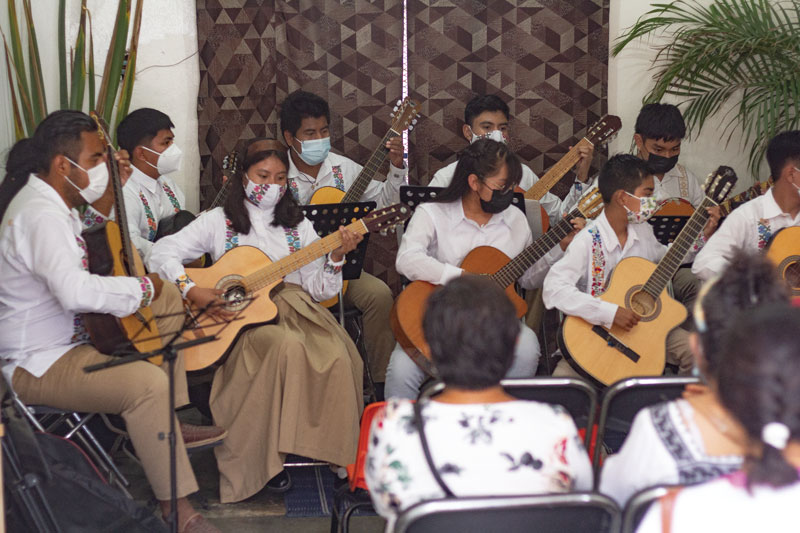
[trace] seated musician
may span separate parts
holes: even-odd
[[[170,492],[169,441],[158,436],[169,433],[168,380],[164,371],[149,362],[138,362],[85,374],[83,367],[111,360],[91,344],[80,313],[93,312],[125,317],[143,306],[152,306],[160,332],[175,332],[182,323],[182,305],[179,291],[152,274],[141,278],[99,276],[88,273],[88,255],[77,207],[91,203],[100,213],[109,214],[113,202],[105,151],[94,120],[79,111],[56,111],[43,120],[37,128],[32,141],[23,141],[36,156],[29,180],[12,201],[3,218],[0,245],[0,354],[3,374],[25,403],[46,405],[71,411],[116,413],[124,417],[131,440],[164,515],[168,515]],[[179,532],[218,531],[193,509],[186,496],[198,490],[179,427],[177,442],[177,484]],[[176,406],[189,402],[181,357],[176,374]],[[131,173],[126,152],[119,152],[119,164],[122,175]]]
[[[772,236],[783,228],[800,226],[800,131],[795,130],[778,134],[769,143],[766,155],[774,185],[766,194],[749,201],[735,209],[725,220],[720,229],[696,257],[692,270],[701,279],[708,279],[722,271],[737,251],[755,252],[766,248]]]
[[[511,206],[514,190],[522,176],[521,163],[505,144],[489,139],[482,139],[465,148],[461,153],[454,177],[449,186],[433,202],[422,204],[417,208],[403,236],[396,260],[397,271],[412,281],[420,280],[440,285],[465,273],[459,266],[469,252],[478,246],[493,246],[512,258],[534,241],[525,216],[518,208]],[[426,375],[398,344],[392,353],[387,374],[386,397],[415,398]],[[520,324],[521,330],[513,362],[507,373],[508,377],[531,377],[535,374],[540,353],[540,347],[535,333],[524,324]],[[535,264],[517,281],[522,287],[532,288],[540,284],[547,269],[557,258],[569,242],[571,235]],[[573,223],[580,224],[584,219],[578,219]]]
[[[565,314],[579,317],[590,323],[608,328],[616,325],[626,330],[636,327],[639,317],[630,310],[599,299],[605,290],[607,282],[618,262],[627,257],[637,256],[658,263],[668,248],[656,240],[651,226],[646,222],[656,207],[653,177],[644,161],[632,155],[620,154],[612,157],[604,166],[598,178],[598,187],[605,204],[604,212],[577,234],[561,259],[552,266],[544,281],[544,302],[548,308],[556,308]],[[677,327],[667,337],[667,362],[679,365],[680,373],[687,374],[692,370],[693,360],[688,342],[688,331]],[[704,237],[708,238],[716,227],[719,212],[709,209],[709,219],[704,231]],[[576,374],[562,358],[553,374],[559,376]],[[685,260],[690,260],[702,244],[700,238]]]
[[[431,295],[423,320],[423,328],[439,375],[445,386],[443,392],[429,400],[421,400],[419,406],[431,459],[445,487],[456,496],[500,496],[590,490],[592,485],[592,469],[572,418],[562,407],[515,399],[503,390],[500,381],[513,363],[513,352],[519,329],[514,307],[504,293],[492,282],[480,276],[464,276],[453,279]],[[446,497],[446,491],[436,480],[423,451],[418,423],[414,421],[414,403],[402,398],[388,401],[384,417],[379,415],[372,425],[365,475],[376,511],[388,521],[386,531],[390,531],[398,514],[418,502]]]
[[[487,137],[499,142],[508,143],[510,136],[510,111],[508,105],[496,95],[477,95],[468,102],[464,111],[464,122],[461,133],[468,142],[472,143],[481,138]],[[557,223],[563,215],[572,209],[582,195],[587,189],[588,175],[593,153],[593,148],[580,147],[581,160],[575,168],[577,180],[563,200],[548,191],[540,201],[549,217],[551,225]],[[451,181],[458,161],[454,161],[436,172],[428,185],[432,187],[447,187]],[[518,187],[526,191],[538,181],[538,177],[528,165],[522,164],[522,176]]]
[[[265,488],[280,492],[290,489],[291,481],[283,466],[286,455],[291,453],[343,465],[354,462],[362,407],[362,359],[349,336],[328,311],[317,303],[336,294],[342,286],[341,270],[345,253],[355,248],[362,237],[342,228],[343,246],[287,275],[271,296],[278,310],[277,322],[250,329],[241,334],[226,361],[215,371],[209,403],[215,422],[228,430],[227,440],[215,450],[220,474],[220,501],[236,503]],[[205,212],[178,233],[160,239],[153,247],[149,268],[178,285],[184,296],[200,308],[220,300],[221,290],[198,286],[186,276],[183,261],[209,253],[215,261],[236,246],[254,246],[276,261],[314,242],[319,238],[287,189],[288,162],[284,146],[274,140],[269,147],[262,142],[262,150],[246,156],[242,177],[233,183],[224,206]],[[214,313],[223,319],[232,317],[228,312],[218,307]]]
[[[347,192],[362,170],[362,166],[348,158],[330,151],[330,110],[327,102],[319,96],[299,90],[289,94],[281,105],[280,126],[284,141],[289,148],[289,161],[288,182],[289,190],[298,204],[303,205],[309,204],[314,193],[322,187],[331,187]],[[369,358],[371,375],[378,389],[382,389],[389,357],[395,341],[389,325],[389,320],[393,299],[390,289],[384,282],[365,271],[358,280],[350,280],[343,298],[345,306],[358,308],[363,314],[364,336],[365,345]],[[403,160],[404,151],[401,136],[395,136],[386,143],[390,165],[385,181],[372,180],[359,201],[376,201],[378,209],[399,202],[399,187],[403,185],[407,172]]]

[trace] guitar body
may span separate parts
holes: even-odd
[[[769,241],[766,254],[768,259],[777,266],[780,275],[785,279],[789,286],[793,297],[800,296],[800,227],[787,227],[778,231]]]
[[[152,310],[145,306],[132,315],[121,318],[108,314],[86,313],[82,314],[85,325],[95,347],[102,353],[110,355],[122,351],[137,351],[144,353],[160,349],[162,344]],[[89,261],[89,271],[93,274],[105,276],[130,276],[146,272],[139,254],[134,251],[132,255],[134,265],[127,265],[123,258],[120,228],[113,220],[84,231],[82,235],[86,243]],[[149,359],[152,363],[160,365],[162,358],[158,356]]]
[[[205,317],[198,319],[198,326],[184,333],[183,340],[188,341],[212,335],[218,336],[215,341],[190,347],[182,350],[184,357],[187,371],[200,370],[223,360],[229,354],[242,332],[248,329],[271,322],[277,317],[277,306],[269,299],[269,292],[282,281],[276,281],[252,293],[238,281],[246,276],[255,272],[272,263],[269,257],[257,248],[249,246],[240,246],[230,250],[209,268],[186,268],[186,274],[200,287],[215,288],[224,290],[222,298],[228,302],[227,309],[234,312],[242,311],[235,320],[224,327]],[[199,309],[190,305],[190,312],[195,316]],[[251,296],[252,300],[240,301]]]
[[[688,217],[692,215],[695,210],[691,203],[682,198],[670,198],[660,203],[659,208],[654,214],[654,216],[684,216]]]
[[[391,326],[396,339],[410,357],[428,374],[434,375],[433,368],[430,358],[430,352],[425,341],[422,325],[423,317],[428,298],[437,287],[433,284],[423,281],[414,281],[405,288],[397,298],[391,312]],[[494,274],[509,262],[510,258],[498,249],[487,246],[481,246],[472,250],[462,261],[461,268],[475,274]],[[505,288],[505,292],[514,305],[517,312],[517,316],[521,318],[527,312],[527,303],[514,291],[514,283]]]
[[[632,310],[641,317],[640,322],[628,332],[614,325],[610,330],[589,323],[578,317],[571,316],[565,317],[559,337],[560,346],[569,363],[580,373],[606,386],[622,379],[637,376],[656,376],[662,374],[665,366],[666,336],[686,319],[687,312],[684,306],[668,296],[665,289],[654,302],[648,294],[639,290],[655,270],[657,265],[640,257],[631,257],[621,260],[614,270],[607,289],[600,299]],[[597,332],[610,335],[633,352],[630,357],[612,345]]]

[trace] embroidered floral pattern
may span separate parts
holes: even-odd
[[[602,241],[597,227],[587,230],[592,237],[592,254],[591,277],[591,295],[597,297],[602,295],[605,291],[605,256],[602,249]]]
[[[300,195],[298,185],[294,179],[287,179],[289,189],[296,202],[299,204],[301,203],[300,199]]]
[[[258,206],[264,195],[269,186],[268,184],[253,184],[248,198],[254,205]]]
[[[178,287],[181,293],[185,295],[185,292],[193,282],[188,276],[188,275],[184,273],[175,280],[175,283]]]
[[[329,259],[327,259],[323,266],[324,272],[335,275],[340,273],[342,271],[343,265],[335,265],[331,264]]]
[[[341,166],[337,165],[332,167],[332,172],[334,180],[334,186],[341,191],[345,191],[345,186],[344,181],[343,174]]]
[[[148,236],[148,240],[152,242],[155,238],[157,230],[157,223],[153,213],[146,198],[142,192],[139,192],[139,196],[144,208],[145,215],[149,229]]]
[[[285,233],[290,253],[293,253],[298,250],[302,248],[300,237],[297,228],[293,228],[283,227]]]
[[[71,343],[86,343],[90,342],[90,337],[86,329],[80,314],[75,314],[73,321],[73,334],[70,340]],[[81,252],[81,266],[83,270],[89,271],[88,253],[85,241],[80,236],[76,236],[76,243]]]
[[[99,213],[93,209],[87,207],[83,213],[81,217],[81,223],[83,227],[87,229],[100,224],[106,222],[106,218]]]
[[[771,229],[768,221],[764,219],[760,219],[757,224],[758,238],[758,249],[760,250],[765,248],[772,236]]]
[[[176,213],[181,210],[180,204],[174,192],[165,182],[161,184],[163,190],[167,196],[174,209]]]
[[[226,218],[226,233],[224,249],[228,251],[238,246],[239,244],[239,234],[233,228],[232,222]]]
[[[140,287],[142,291],[142,296],[140,304],[140,307],[144,307],[149,306],[152,301],[154,294],[154,288],[152,282],[146,276],[142,276],[137,278],[140,284]]]

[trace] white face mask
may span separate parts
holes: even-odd
[[[90,205],[102,197],[108,185],[109,177],[108,168],[105,162],[101,162],[87,171],[69,158],[65,156],[68,161],[76,167],[83,171],[88,175],[89,183],[83,190],[70,180],[68,176],[64,175],[65,179],[74,187],[78,190],[82,198]]]
[[[482,138],[487,138],[499,142],[506,144],[507,141],[502,131],[496,129],[484,134],[480,135],[475,134],[470,126],[470,131],[472,134],[471,144]]]
[[[146,163],[157,170],[161,176],[167,174],[180,170],[182,159],[182,152],[176,144],[174,142],[162,152],[158,152],[142,145],[142,148],[158,155],[157,165],[153,165],[145,160]]]
[[[628,195],[639,200],[640,202],[640,208],[638,212],[632,212],[627,206],[623,205],[627,212],[627,219],[629,223],[638,224],[645,222],[650,218],[657,208],[657,202],[654,196],[646,197],[638,197],[626,191],[623,191]]]
[[[285,185],[280,186],[276,184],[257,184],[246,177],[247,182],[245,186],[245,194],[248,201],[263,210],[269,210],[274,208],[283,196],[287,189]]]
[[[800,186],[797,185],[793,183],[798,192],[799,195],[800,193]],[[793,168],[799,172],[800,172],[800,169],[799,169],[796,167]]]

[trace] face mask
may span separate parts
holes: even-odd
[[[488,202],[482,199],[479,201],[484,212],[494,214],[504,211],[512,203],[514,192],[512,189],[504,193],[498,190],[492,190],[492,198]]]
[[[496,129],[482,135],[477,135],[473,132],[471,126],[470,129],[472,135],[471,144],[481,139],[486,138],[499,142],[506,144],[507,140],[506,139],[501,131]]]
[[[797,190],[798,192],[799,195],[800,193],[800,187],[798,185],[794,184],[793,184]],[[799,172],[800,172],[800,169],[799,169],[796,167],[793,168]]]
[[[182,153],[176,144],[173,143],[162,152],[158,152],[142,145],[144,149],[149,151],[158,155],[157,165],[153,165],[145,160],[146,163],[157,170],[161,176],[163,175],[171,173],[180,169],[182,158]]]
[[[245,193],[247,200],[261,209],[266,210],[273,209],[283,196],[286,191],[286,186],[281,186],[274,184],[257,184],[247,178],[247,183],[245,186]]]
[[[647,166],[650,173],[660,175],[669,172],[677,163],[679,155],[668,158],[650,153],[647,162]]]
[[[302,152],[298,152],[296,148],[292,147],[299,156],[306,164],[314,166],[322,163],[327,157],[331,147],[329,136],[324,138],[311,140],[300,141]]]
[[[625,193],[634,198],[637,198],[640,202],[640,208],[638,212],[631,211],[627,206],[623,205],[627,212],[627,219],[629,223],[636,224],[642,223],[651,217],[657,207],[657,202],[655,197],[638,197],[625,191]]]
[[[83,199],[90,205],[102,197],[107,187],[109,178],[108,168],[105,162],[101,162],[97,165],[88,170],[88,171],[67,157],[67,160],[76,167],[83,171],[88,175],[89,183],[86,188],[81,189],[64,174],[65,179],[78,191]]]

